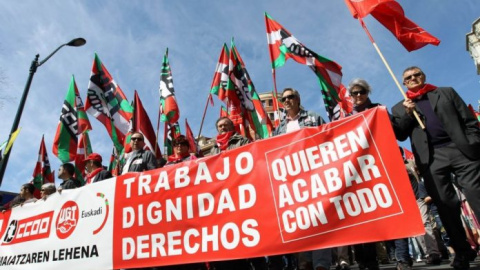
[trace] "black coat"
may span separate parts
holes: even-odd
[[[452,141],[464,155],[470,159],[476,160],[480,159],[480,131],[477,120],[464,102],[454,89],[450,87],[440,87],[435,90],[431,91],[426,94],[434,112],[443,125],[446,132]],[[421,171],[427,168],[432,159],[432,146],[427,135],[426,131],[422,130],[415,118],[408,115],[401,101],[392,108],[392,123],[397,140],[403,141],[410,137],[413,152],[417,165]],[[419,107],[415,107],[425,122],[428,121],[423,115]]]

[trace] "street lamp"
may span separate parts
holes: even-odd
[[[12,127],[11,131],[9,135],[9,140],[12,133],[16,131],[18,127],[24,107],[31,83],[34,75],[38,67],[42,65],[64,46],[71,46],[76,47],[83,46],[87,41],[83,38],[75,38],[69,42],[61,45],[43,60],[39,62],[39,54],[37,54],[31,64],[29,76],[26,83],[23,94],[21,98],[20,102]],[[0,186],[1,186],[6,168],[9,158],[11,150],[4,154],[6,155],[2,159],[0,163]]]

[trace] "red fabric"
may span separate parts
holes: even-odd
[[[184,154],[180,156],[178,156],[175,154],[171,155],[167,157],[168,162],[176,162],[174,163],[182,161],[182,159],[189,156],[191,154],[187,152],[187,153]]]
[[[435,37],[406,17],[403,9],[399,3],[393,0],[366,0],[353,2],[350,0],[345,0],[345,1],[353,16],[360,19],[370,14],[390,31],[407,50],[411,51],[419,49],[429,44],[437,46],[441,41]]]
[[[91,172],[92,173],[87,174],[87,179],[86,184],[91,184],[93,180],[93,179],[102,169],[103,168],[98,168]]]
[[[227,149],[228,145],[228,142],[230,138],[234,133],[234,131],[230,131],[222,134],[217,135],[216,140],[219,147],[222,151]]]
[[[431,84],[425,84],[422,88],[415,92],[414,92],[410,90],[407,91],[406,94],[409,99],[415,99],[427,93],[436,89],[437,87]]]
[[[185,119],[186,135],[186,137],[189,143],[190,149],[190,151],[194,153],[198,153],[199,152],[198,149],[195,139],[195,138],[191,129],[187,121],[187,119]]]

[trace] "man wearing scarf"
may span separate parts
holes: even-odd
[[[396,104],[392,109],[392,123],[397,139],[403,141],[410,138],[415,161],[423,178],[428,193],[437,207],[447,233],[451,239],[451,245],[455,251],[455,257],[451,265],[457,270],[469,268],[469,260],[473,260],[477,254],[472,250],[466,240],[467,238],[460,217],[460,203],[456,195],[452,181],[452,173],[458,177],[458,185],[464,193],[477,218],[480,218],[480,132],[477,120],[469,110],[465,103],[452,87],[438,87],[425,83],[426,77],[421,69],[414,66],[406,69],[403,74],[403,84],[408,88],[407,99]],[[426,128],[422,129],[413,115],[414,109],[418,112]]]
[[[232,149],[248,144],[249,140],[237,133],[236,133],[234,125],[232,121],[227,117],[220,117],[216,122],[216,126],[218,133],[217,138],[216,136],[216,141],[210,152],[211,156],[217,154],[223,151]]]
[[[281,121],[279,125],[273,133],[273,136],[293,132],[305,127],[313,127],[325,124],[323,118],[314,112],[304,110],[301,106],[301,101],[299,92],[292,88],[285,88],[282,93],[281,101],[283,104],[286,111],[285,117]],[[331,261],[331,248],[325,248],[327,249],[322,249],[292,254],[278,255],[269,257],[269,269],[274,270],[292,269],[319,270],[323,270],[330,269]],[[295,265],[293,256],[297,256],[298,267]],[[285,257],[288,265],[285,265],[284,259]]]
[[[84,162],[85,162],[85,167],[88,173],[87,176],[86,184],[89,184],[107,179],[112,177],[112,174],[108,171],[103,168],[102,163],[102,156],[97,153],[90,153],[92,154],[88,155]]]

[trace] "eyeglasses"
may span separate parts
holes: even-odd
[[[131,141],[143,141],[144,139],[140,137],[131,137]]]
[[[287,96],[281,98],[281,102],[283,103],[284,102],[288,99],[292,100],[296,98],[296,95],[292,94],[291,95],[287,95]]]
[[[423,74],[422,72],[419,72],[415,73],[409,76],[404,78],[404,82],[406,82],[418,77],[422,76]]]
[[[39,191],[43,192],[46,190],[42,189]]]
[[[349,94],[352,96],[364,95],[367,94],[367,90],[363,89],[358,91],[353,91]]]
[[[186,142],[181,142],[183,143],[178,143],[174,145],[174,147],[181,146],[188,146],[190,145]]]

